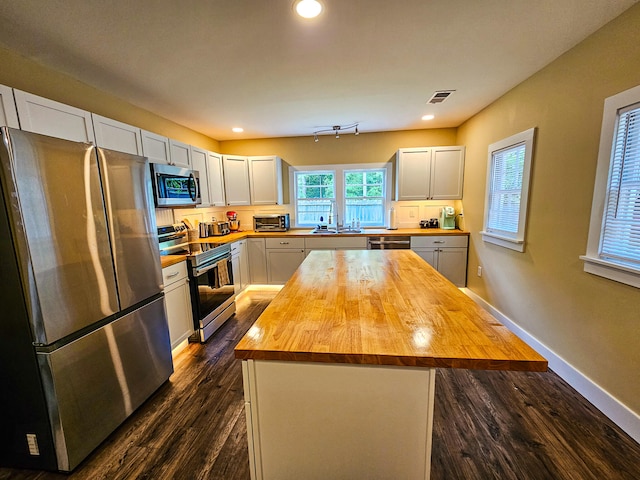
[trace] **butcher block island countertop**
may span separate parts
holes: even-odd
[[[249,359],[336,363],[501,370],[547,371],[547,361],[419,257],[410,250],[362,251],[319,251],[311,253],[236,347],[235,354],[237,359]]]
[[[311,252],[236,347],[235,354],[242,362],[251,480],[399,479],[429,480],[437,367],[500,370],[546,371],[547,362],[411,250],[336,250]]]

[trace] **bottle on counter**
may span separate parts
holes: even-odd
[[[389,225],[388,229],[391,230],[395,230],[398,228],[397,225],[396,213],[394,207],[392,206],[389,211]]]

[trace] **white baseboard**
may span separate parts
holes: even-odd
[[[479,296],[467,288],[459,289],[471,298],[500,321],[505,326],[547,359],[551,369],[582,395],[637,442],[640,443],[640,416],[618,400],[569,363],[507,317],[502,313]]]

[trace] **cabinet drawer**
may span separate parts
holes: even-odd
[[[165,288],[169,285],[176,282],[186,279],[187,275],[187,271],[186,262],[184,261],[177,264],[166,267],[162,269],[163,281]]]
[[[273,237],[271,238],[266,238],[266,249],[275,249],[279,248],[292,249],[305,249],[305,238],[277,237]]]
[[[305,238],[305,248],[310,249],[332,249],[367,249],[367,237],[344,237],[322,236],[323,237]]]
[[[420,247],[468,247],[468,236],[464,235],[442,235],[440,236],[411,236],[411,248]]]

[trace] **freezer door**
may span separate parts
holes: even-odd
[[[116,277],[121,309],[125,309],[161,292],[163,283],[153,205],[149,164],[147,158],[105,149],[98,149],[110,233],[115,263]]]
[[[65,471],[73,469],[161,385],[167,380],[173,371],[168,330],[163,298],[159,296],[155,301],[97,330],[50,353],[38,353],[39,360],[52,426],[59,469]]]
[[[5,199],[11,221],[13,240],[17,250],[23,287],[26,295],[34,342],[38,344],[50,344],[118,311],[117,294],[96,154],[93,145],[68,141],[2,127],[3,143],[0,150],[2,178]]]

